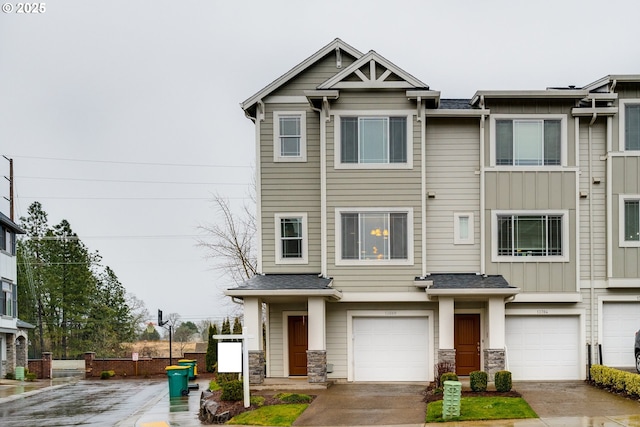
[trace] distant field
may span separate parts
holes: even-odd
[[[169,340],[165,341],[141,341],[133,343],[127,343],[123,344],[125,351],[129,354],[136,352],[138,353],[140,357],[169,357]],[[194,352],[198,343],[194,342],[183,343],[177,342],[173,342],[172,347],[172,356],[182,356],[183,353],[188,352]],[[206,347],[206,344],[202,343]]]

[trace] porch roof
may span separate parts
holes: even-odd
[[[519,288],[510,285],[504,277],[500,275],[484,275],[473,273],[451,273],[449,274],[440,273],[422,277],[417,277],[414,282],[415,286],[424,288],[429,297],[444,296],[475,297],[503,296],[508,297],[516,295],[520,292]]]
[[[307,296],[324,296],[339,300],[342,296],[341,292],[332,288],[333,279],[322,277],[318,274],[263,274],[254,276],[237,287],[225,290],[225,295],[238,298],[247,297],[284,297]]]

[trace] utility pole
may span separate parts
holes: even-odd
[[[10,221],[14,221],[14,196],[13,175],[14,177],[13,168],[13,160],[3,155],[4,158],[9,161],[9,166],[10,168],[9,173],[9,177],[4,176],[9,182],[9,198],[4,197],[10,202],[9,215]]]

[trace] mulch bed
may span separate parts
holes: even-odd
[[[522,397],[521,394],[514,390],[507,392],[500,392],[488,390],[483,392],[476,392],[469,390],[462,390],[461,395],[463,397]],[[433,383],[422,392],[424,396],[423,401],[427,403],[438,401],[443,399],[443,395],[442,391],[436,393],[436,389]]]

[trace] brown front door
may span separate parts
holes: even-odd
[[[480,370],[480,314],[456,314],[454,328],[454,344],[456,351],[456,371],[458,375],[469,375],[470,372]]]
[[[289,357],[289,375],[307,375],[307,357],[306,352],[308,348],[308,342],[307,327],[308,321],[307,316],[288,316],[288,335]]]

